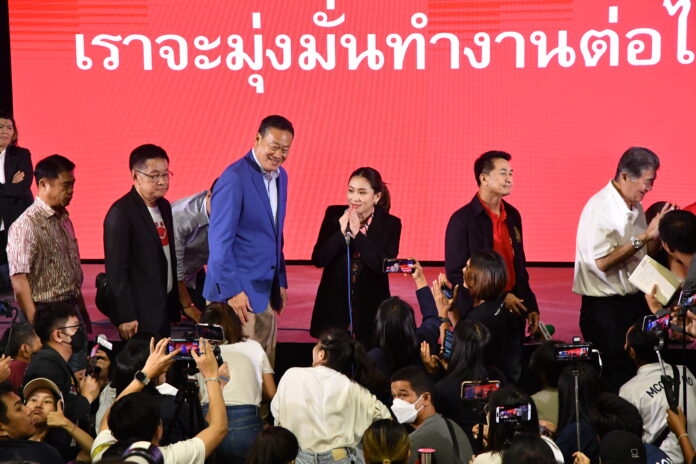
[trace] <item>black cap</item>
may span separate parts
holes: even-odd
[[[640,437],[624,430],[617,430],[606,434],[603,439],[600,445],[599,454],[603,464],[647,464],[647,460],[645,447]]]

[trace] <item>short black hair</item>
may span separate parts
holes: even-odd
[[[598,397],[595,411],[591,415],[590,420],[593,429],[601,439],[608,433],[617,430],[624,430],[641,437],[643,433],[643,421],[640,413],[636,406],[618,395],[606,392],[601,392]]]
[[[640,147],[631,147],[622,154],[617,167],[614,180],[618,181],[622,173],[626,173],[632,179],[636,179],[640,178],[645,170],[651,169],[657,171],[660,166],[660,162],[658,156],[652,151],[646,148]]]
[[[509,153],[501,151],[487,151],[477,158],[474,163],[474,172],[477,185],[480,185],[480,175],[490,173],[494,168],[494,159],[503,159],[507,161],[511,161],[511,156]]]
[[[660,219],[659,228],[660,239],[673,251],[677,251],[687,254],[692,254],[696,253],[696,215],[689,211],[681,210],[669,211]]]
[[[532,353],[529,362],[529,370],[540,384],[545,382],[545,385],[539,385],[555,388],[558,386],[558,380],[564,366],[559,362],[555,360],[554,349],[554,345],[558,344],[563,342],[557,340],[544,340]]]
[[[282,427],[276,426],[271,426],[262,430],[257,436],[252,445],[246,462],[257,464],[288,464],[296,458],[299,451],[299,445],[296,437],[292,432]]]
[[[432,394],[433,390],[433,382],[429,374],[421,366],[409,366],[400,369],[393,373],[391,377],[391,382],[400,381],[408,381],[410,384],[412,389],[420,396],[427,392]]]
[[[44,344],[48,343],[51,339],[51,333],[58,328],[65,325],[71,316],[78,316],[74,306],[67,303],[61,302],[55,302],[53,303],[41,303],[36,305],[36,310],[34,318],[34,330]]]
[[[271,115],[264,118],[261,122],[258,131],[259,134],[264,135],[268,129],[273,128],[283,131],[288,131],[294,138],[294,128],[291,122],[286,118],[282,116],[278,115]]]
[[[3,398],[10,393],[14,393],[14,389],[9,381],[5,381],[0,384],[0,423],[7,424],[9,423],[9,419],[7,415],[8,408]]]
[[[16,146],[18,141],[18,131],[16,122],[13,116],[10,112],[0,108],[0,119],[6,119],[11,121],[13,126],[14,132],[9,144],[11,146]]]
[[[126,395],[115,402],[112,406],[109,415],[108,422],[108,426],[112,434],[117,440],[126,442],[145,441],[150,442],[155,435],[157,428],[161,422],[159,403],[153,400],[152,395],[144,392],[137,392]]]
[[[64,156],[58,154],[54,154],[39,161],[34,168],[34,175],[36,184],[38,187],[40,179],[56,179],[64,172],[74,172],[75,164]]]
[[[657,334],[653,331],[642,331],[642,320],[633,324],[629,329],[626,336],[626,343],[628,348],[632,348],[634,350],[636,357],[636,361],[643,364],[658,362],[658,358],[655,349],[659,344],[659,339]]]
[[[32,324],[25,322],[17,322],[6,329],[0,341],[0,350],[4,350],[4,354],[13,358],[17,356],[20,348],[22,344],[30,344],[32,338],[36,335]]]
[[[169,158],[166,152],[162,147],[152,144],[145,144],[135,148],[131,153],[129,157],[129,170],[133,170],[137,167],[142,166],[148,159],[164,159],[169,163]]]

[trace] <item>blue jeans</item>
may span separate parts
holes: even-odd
[[[364,464],[364,458],[361,450],[356,450],[352,448],[338,448],[331,451],[321,453],[317,453],[310,451],[300,449],[295,462],[297,464],[328,464],[332,463],[337,464]]]
[[[233,464],[244,464],[251,447],[255,439],[262,429],[262,423],[258,407],[253,405],[226,406],[228,421],[228,433],[216,450],[216,459],[218,463]]]

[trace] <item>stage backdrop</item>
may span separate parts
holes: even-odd
[[[290,186],[284,254],[289,259],[309,259],[326,205],[345,202],[347,178],[352,169],[367,165],[378,169],[390,185],[394,213],[404,221],[400,255],[427,260],[443,260],[444,234],[449,215],[472,198],[476,189],[471,163],[482,152],[493,149],[511,152],[515,183],[509,201],[522,211],[527,259],[534,261],[573,261],[577,220],[587,198],[609,182],[621,153],[633,144],[652,148],[663,162],[654,191],[646,197],[644,207],[660,199],[686,204],[696,200],[693,183],[696,154],[696,15],[689,0],[495,0],[369,0],[195,0],[59,1],[9,0],[14,101],[21,145],[31,148],[34,161],[56,152],[76,161],[76,190],[71,210],[83,258],[102,258],[102,220],[110,204],[129,189],[128,154],[137,145],[154,142],[168,150],[174,175],[167,198],[171,201],[206,189],[226,166],[250,150],[259,121],[268,114],[283,114],[294,123],[297,134],[286,165]]]

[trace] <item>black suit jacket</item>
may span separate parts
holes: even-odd
[[[10,225],[17,219],[25,209],[33,203],[33,196],[31,192],[31,186],[33,178],[33,170],[30,151],[24,148],[10,145],[6,151],[4,165],[5,183],[0,185],[0,214],[5,226],[5,230],[8,230]],[[25,176],[21,182],[13,184],[12,179],[13,175],[20,171],[24,172]]]
[[[375,314],[380,303],[390,296],[388,276],[383,271],[383,259],[388,258],[396,258],[398,254],[401,229],[400,219],[385,212],[381,207],[377,207],[367,235],[360,233],[351,242],[351,248],[361,253],[356,281],[353,285],[354,295],[353,305],[354,315],[354,331],[358,339],[369,347],[372,341]],[[347,267],[344,235],[340,229],[339,220],[346,209],[346,205],[335,205],[327,208],[312,255],[312,262],[315,266],[324,268],[315,303],[310,330],[312,336],[317,337],[326,329],[332,327],[346,329],[349,324],[347,305]]]
[[[144,201],[133,187],[130,192],[115,202],[109,210],[104,221],[104,247],[106,271],[111,295],[115,304],[115,319],[118,324],[138,320],[138,332],[148,332],[166,336],[170,334],[170,321],[178,321],[180,317],[180,308],[176,278],[176,261],[173,222],[170,202],[163,198],[159,199],[157,203],[168,233],[173,281],[172,289],[167,295],[167,260],[156,227]]]
[[[457,305],[463,317],[473,304],[470,294],[463,286],[463,277],[462,270],[473,253],[480,251],[493,250],[493,226],[480,201],[475,194],[471,202],[458,210],[451,216],[446,230],[445,251],[445,265],[448,279],[454,285],[459,284],[460,288]],[[507,218],[507,223],[512,241],[514,256],[514,265],[516,281],[512,293],[525,301],[523,303],[530,312],[539,312],[536,297],[530,288],[522,237],[522,226],[520,213],[511,205],[503,200]]]

